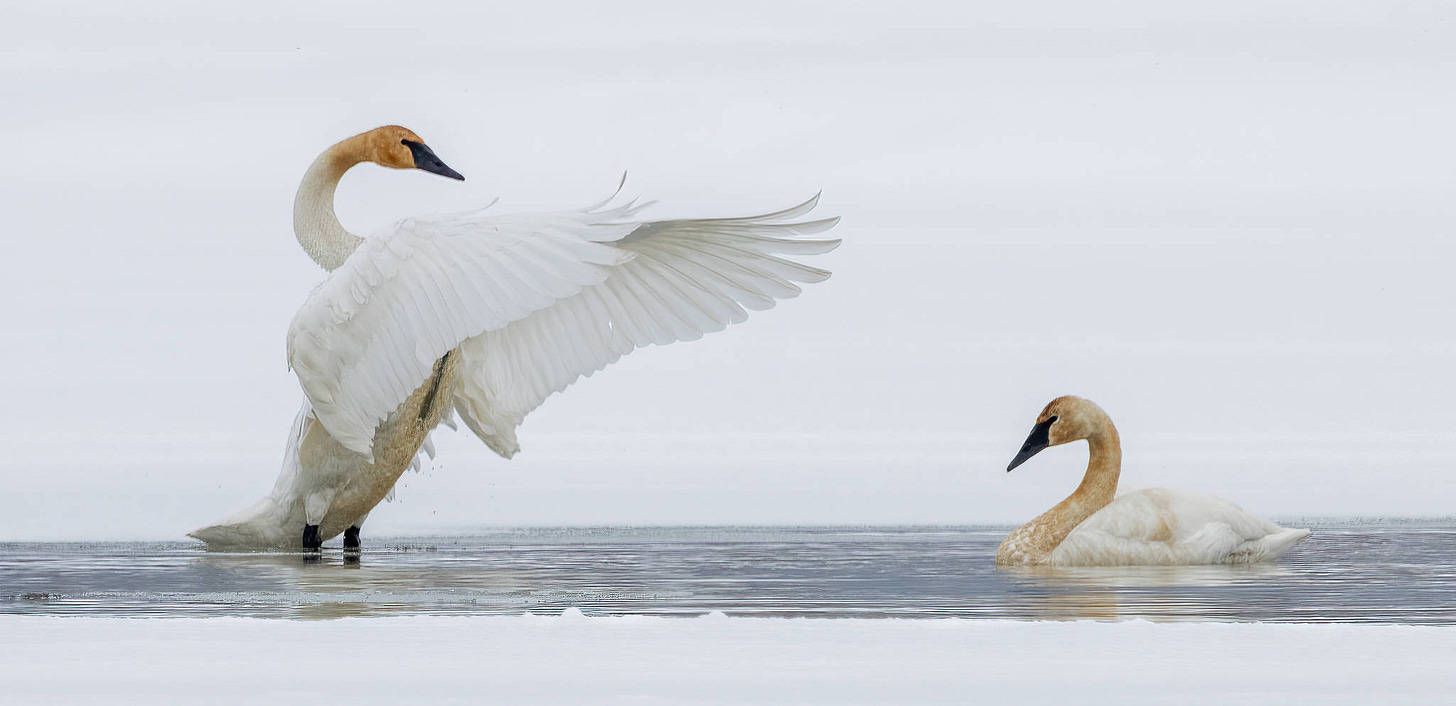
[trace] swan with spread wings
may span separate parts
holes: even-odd
[[[483,216],[478,213],[409,217],[362,239],[343,228],[334,213],[334,191],[346,171],[364,162],[464,179],[439,159],[417,134],[398,126],[384,126],[344,140],[322,153],[307,171],[295,199],[294,230],[303,249],[330,274],[306,299],[287,332],[288,360],[307,398],[293,425],[280,476],[271,494],[242,512],[190,534],[216,548],[319,548],[321,542],[343,532],[346,550],[358,550],[362,521],[422,454],[434,455],[429,435],[439,423],[453,426],[456,417],[498,454],[508,459],[518,451],[516,428],[544,399],[639,347],[700,338],[801,292],[798,284],[822,282],[831,274],[790,258],[832,251],[841,241],[803,237],[830,229],[839,219],[801,220],[818,198],[776,213],[736,218],[644,221],[636,204],[544,213]]]

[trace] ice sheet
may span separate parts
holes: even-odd
[[[152,704],[167,703],[290,703],[411,704],[490,703],[653,704],[1060,703],[1103,704],[1238,703],[1302,704],[1435,703],[1448,699],[1456,681],[1448,667],[1456,652],[1456,629],[1403,626],[1266,625],[1256,624],[1055,623],[943,620],[837,620],[706,618],[591,618],[569,608],[564,616],[354,619],[320,622],[239,619],[166,620],[0,617],[0,681],[12,703]]]

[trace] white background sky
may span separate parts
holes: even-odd
[[[506,463],[466,433],[437,432],[440,458],[370,518],[371,534],[522,524],[1019,522],[1070,492],[1085,462],[1085,445],[1053,449],[1009,476],[1003,469],[1047,400],[1071,392],[1101,402],[1123,431],[1126,483],[1204,489],[1269,515],[1448,515],[1456,505],[1450,264],[1456,260],[1456,11],[1439,2],[1204,3],[1178,9],[1165,2],[895,3],[893,11],[780,1],[718,4],[358,3],[322,8],[303,3],[11,3],[0,31],[0,200],[6,276],[0,279],[0,539],[172,538],[254,501],[271,487],[300,392],[284,361],[284,331],[296,308],[322,276],[291,236],[291,198],[306,165],[333,141],[387,122],[414,128],[467,182],[361,166],[344,180],[337,203],[344,225],[364,234],[403,215],[474,208],[500,196],[500,212],[585,205],[606,195],[626,169],[631,193],[659,200],[658,217],[738,215],[787,206],[823,188],[823,215],[842,215],[843,248],[813,262],[836,271],[832,280],[723,334],[636,354],[546,402],[521,428],[522,454]]]

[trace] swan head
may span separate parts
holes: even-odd
[[[1036,423],[1020,450],[1007,468],[1008,473],[1045,448],[1090,438],[1102,432],[1109,420],[1108,415],[1097,405],[1089,400],[1074,396],[1062,396],[1050,402],[1037,417]]]
[[[402,126],[390,125],[380,127],[360,135],[362,156],[364,160],[395,169],[417,169],[463,181],[463,176],[443,163],[416,133]]]

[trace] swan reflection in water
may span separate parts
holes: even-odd
[[[288,616],[302,618],[327,618],[395,613],[416,613],[433,602],[440,613],[474,609],[483,597],[487,604],[479,607],[518,612],[533,605],[531,594],[539,582],[531,580],[531,572],[479,562],[463,562],[457,557],[442,556],[429,549],[402,548],[382,553],[371,563],[371,551],[360,554],[314,554],[306,552],[202,552],[197,559],[202,572],[225,575],[247,575],[269,581],[274,604],[280,595],[292,603]],[[400,557],[413,553],[430,556],[427,562]]]
[[[1044,565],[1022,566],[999,566],[998,571],[1026,582],[1067,587],[1095,587],[1099,588],[1225,586],[1252,583],[1296,576],[1297,572],[1276,564],[1260,563],[1254,564],[1147,566],[1067,567]]]
[[[1229,618],[1241,615],[1237,606],[1220,607],[1221,600],[1209,600],[1215,594],[1236,587],[1278,586],[1298,576],[1298,571],[1270,563],[1219,565],[1165,566],[1064,567],[1043,565],[1023,566],[998,566],[996,571],[1010,580],[1009,592],[1017,595],[1027,617],[1050,620],[1122,620],[1138,618],[1154,621],[1178,621]]]

